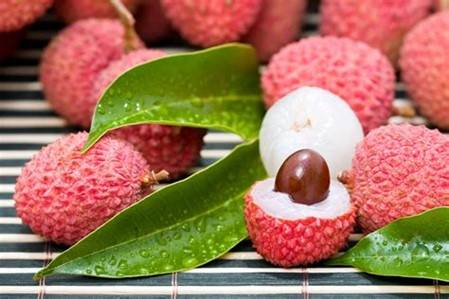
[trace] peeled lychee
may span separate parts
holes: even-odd
[[[350,202],[349,195],[344,185],[335,180],[329,181],[329,172],[325,162],[315,151],[303,150],[295,153],[287,159],[276,177],[276,182],[272,178],[256,183],[245,197],[245,218],[249,235],[258,253],[273,264],[287,267],[312,264],[327,258],[338,252],[345,244],[354,226],[355,220],[355,211]],[[279,183],[284,186],[280,191]]]
[[[110,0],[55,0],[55,7],[56,13],[68,23],[72,23],[79,20],[83,19],[92,18],[113,18],[117,17],[116,11],[110,3]],[[121,0],[124,5],[130,10],[134,10],[138,2],[137,0]]]
[[[4,60],[10,56],[15,52],[23,38],[25,32],[22,30],[23,31],[11,32],[0,32],[0,62]]]
[[[436,130],[430,130],[423,126],[401,125],[389,125],[372,130],[358,146],[353,161],[351,170],[343,174],[341,179],[346,183],[351,191],[351,199],[358,209],[358,222],[365,232],[373,231],[386,225],[398,218],[417,214],[429,209],[441,206],[449,206],[449,138]]]
[[[110,133],[112,136],[120,138],[130,142],[140,151],[147,160],[152,170],[156,171],[165,170],[169,172],[171,179],[174,179],[187,172],[190,167],[194,166],[199,158],[203,143],[203,137],[206,131],[202,129],[182,127],[157,125],[136,125],[115,130]],[[165,55],[162,51],[142,49],[130,53],[124,56],[120,59],[112,63],[100,73],[94,87],[93,97],[98,99],[107,86],[122,73],[128,69],[136,65]]]
[[[174,26],[186,40],[195,45],[207,47],[228,42],[236,41],[245,34],[254,23],[262,5],[262,0],[241,0],[237,1],[221,0],[162,0],[162,5],[167,16]]]
[[[420,23],[406,35],[401,52],[400,63],[401,71],[401,75],[406,87],[408,93],[417,105],[421,114],[426,117],[435,125],[443,129],[449,129],[449,23],[449,11],[443,11],[432,16]]]
[[[77,22],[60,32],[45,50],[42,59],[40,69],[40,78],[45,96],[55,111],[74,125],[79,125],[87,129],[90,125],[91,111],[97,100],[91,96],[93,85],[99,73],[113,61],[118,59],[125,53],[124,30],[119,21],[104,19],[88,19]]]
[[[268,107],[296,88],[304,86],[314,86],[326,89],[336,94],[346,101],[355,112],[361,123],[365,133],[387,122],[391,112],[394,97],[395,75],[394,70],[387,58],[377,50],[370,47],[363,43],[344,38],[328,37],[310,37],[288,45],[273,56],[267,68],[262,76],[262,85],[265,103]]]
[[[88,138],[85,132],[66,136],[45,147],[26,164],[17,180],[14,198],[18,216],[36,233],[57,243],[71,245],[95,229],[117,213],[138,200],[150,190],[148,183],[151,179],[148,165],[142,155],[127,142],[109,137],[104,137],[85,154],[81,154],[81,149]]]
[[[251,28],[248,34],[244,37],[244,41],[254,46],[261,61],[268,61],[270,57],[282,47],[298,38],[301,30],[301,24],[307,3],[306,0],[291,0],[287,1],[271,0],[264,0],[261,11],[258,16],[256,22]]]
[[[140,37],[147,43],[154,43],[164,39],[168,37],[173,33],[173,29],[168,19],[166,18],[161,5],[161,0],[146,0],[142,2],[141,6],[138,7],[136,17],[136,30]]]
[[[262,160],[269,175],[274,176],[288,156],[300,149],[308,148],[316,151],[324,157],[328,164],[332,178],[336,178],[341,171],[348,169],[351,165],[351,160],[356,146],[363,138],[362,128],[356,116],[347,103],[337,96],[328,91],[315,87],[303,87],[290,93],[281,100],[275,103],[267,112],[262,123],[260,134],[260,151]]]
[[[53,4],[53,0],[33,0],[29,1],[17,0],[0,0],[0,32],[4,32],[15,31],[19,30],[35,21],[38,18],[43,15],[48,8]]]
[[[432,0],[397,0],[393,1],[389,0],[347,0],[343,1],[339,0],[323,0],[321,3],[321,33],[325,35],[332,35],[349,38],[365,42],[371,46],[380,49],[393,63],[397,62],[399,51],[404,35],[417,23],[429,15],[432,8]]]

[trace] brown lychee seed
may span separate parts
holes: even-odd
[[[302,149],[289,156],[284,162],[277,173],[275,181],[275,191],[288,194],[294,202],[301,204],[311,205],[325,200],[329,192],[330,182],[330,174],[328,166],[324,158],[318,153],[309,149]]]

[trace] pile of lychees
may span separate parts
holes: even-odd
[[[434,207],[449,205],[449,136],[421,126],[387,124],[391,114],[400,112],[394,105],[396,73],[400,72],[408,93],[421,114],[439,129],[449,130],[449,14],[447,0],[322,0],[320,4],[320,35],[299,39],[307,0],[97,0],[49,0],[27,1],[6,0],[0,2],[0,59],[10,54],[19,42],[25,28],[40,16],[54,3],[54,11],[69,25],[54,38],[44,51],[40,67],[40,77],[45,97],[55,111],[72,125],[89,130],[97,102],[109,84],[125,71],[136,65],[166,56],[164,51],[145,47],[177,35],[195,47],[207,47],[240,40],[253,45],[261,62],[268,62],[261,76],[263,99],[267,112],[260,131],[260,155],[270,178],[254,184],[245,197],[245,218],[249,234],[257,251],[270,262],[285,267],[310,264],[328,258],[344,247],[350,234],[357,225],[365,232],[371,232],[403,216],[414,215]],[[17,182],[15,197],[17,213],[33,231],[55,242],[70,245],[82,238],[117,213],[153,190],[153,185],[168,177],[175,179],[186,174],[199,158],[205,133],[204,129],[159,125],[137,125],[112,131],[83,155],[80,151],[87,138],[87,133],[70,134],[42,149],[24,168]]]

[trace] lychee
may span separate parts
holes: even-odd
[[[158,42],[172,35],[173,29],[168,19],[166,18],[161,5],[160,0],[146,0],[142,2],[141,6],[138,7],[136,15],[136,30],[142,40],[149,44],[153,43]]]
[[[347,184],[351,194],[352,201],[358,209],[358,222],[365,232],[373,231],[384,226],[398,218],[417,214],[429,209],[440,206],[449,206],[449,138],[436,130],[430,130],[423,126],[401,125],[389,125],[372,130],[358,146],[353,161],[351,170],[343,173],[341,180]]]
[[[262,160],[269,175],[274,176],[287,157],[296,151],[305,148],[312,149],[323,155],[329,166],[332,178],[336,178],[341,171],[348,169],[351,165],[351,160],[356,146],[363,138],[362,128],[356,116],[347,103],[337,96],[328,91],[315,87],[303,87],[290,93],[272,106],[267,112],[263,120],[260,132],[260,151]]]
[[[55,3],[55,8],[57,15],[61,17],[65,22],[70,23],[83,19],[92,18],[113,18],[117,17],[116,11],[112,5],[111,6],[110,0],[94,0],[96,1],[88,0],[56,0]],[[136,0],[121,0],[124,5],[130,10],[134,10],[137,5],[138,1]]]
[[[407,34],[401,51],[400,64],[402,78],[405,84],[408,93],[417,106],[422,115],[426,117],[435,125],[443,129],[449,129],[449,19],[449,11],[443,11],[432,16],[421,22]]]
[[[0,32],[0,62],[12,55],[15,52],[24,36],[25,32],[26,31],[20,30],[22,31],[10,32]]]
[[[355,223],[355,211],[350,202],[349,195],[343,184],[335,180],[329,180],[329,171],[323,158],[315,152],[307,150],[302,150],[291,155],[284,163],[276,178],[272,178],[256,183],[245,197],[245,219],[249,235],[258,253],[273,264],[285,267],[311,264],[327,258],[337,253],[346,243]],[[285,187],[281,191],[278,186],[280,181]]]
[[[272,55],[285,45],[297,39],[300,33],[302,20],[307,2],[306,0],[292,0],[288,1],[268,0],[264,0],[261,11],[259,14],[255,23],[251,28],[248,34],[244,37],[244,41],[254,46],[261,61],[268,61]]]
[[[42,59],[40,69],[40,78],[45,96],[55,111],[74,125],[79,125],[86,128],[90,127],[91,111],[97,100],[91,96],[94,82],[99,73],[113,61],[119,59],[125,52],[124,29],[119,21],[104,19],[88,19],[79,21],[60,32],[45,50]]]
[[[194,166],[199,158],[203,143],[203,137],[206,131],[202,129],[182,127],[157,125],[136,125],[115,130],[110,133],[112,136],[120,138],[130,142],[140,151],[147,160],[152,170],[156,171],[165,170],[170,173],[170,178],[174,179],[186,173],[190,167]],[[122,73],[128,69],[136,65],[165,55],[163,51],[145,49],[141,49],[130,53],[118,60],[113,62],[99,74],[94,86],[93,98],[98,99],[107,86]]]
[[[206,47],[239,40],[249,29],[254,23],[262,5],[262,0],[241,0],[237,1],[221,0],[209,1],[211,0],[162,0],[162,5],[167,16],[173,25],[187,41],[195,45]]]
[[[366,0],[362,1],[356,0],[323,0],[321,3],[321,23],[320,30],[322,34],[346,37],[365,42],[371,46],[380,49],[395,64],[397,61],[403,37],[415,24],[429,15],[432,8],[432,0]]]
[[[8,0],[2,0],[0,3],[0,32],[17,31],[30,24],[45,13],[48,8],[53,4],[53,0],[36,0],[30,1]]]
[[[57,243],[71,245],[95,229],[118,212],[135,202],[151,190],[151,182],[154,182],[147,163],[140,153],[128,142],[107,137],[102,139],[85,154],[81,154],[81,149],[87,140],[87,133],[83,132],[75,134],[70,134],[45,147],[33,157],[31,161],[26,164],[17,180],[14,198],[18,216],[36,233]]]
[[[394,70],[388,59],[377,50],[370,47],[363,43],[344,38],[330,37],[310,37],[288,45],[272,57],[271,61],[262,76],[262,83],[265,105],[269,107],[288,93],[301,86],[314,86],[326,89],[341,97],[351,106],[361,123],[365,133],[387,122],[391,112],[392,102],[394,98],[395,76]]]

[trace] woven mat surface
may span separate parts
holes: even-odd
[[[379,277],[361,273],[357,269],[348,267],[333,268],[317,265],[307,268],[280,269],[267,263],[253,250],[249,241],[244,241],[228,254],[213,262],[192,271],[155,277],[123,280],[110,280],[69,276],[59,276],[33,281],[33,274],[64,249],[48,242],[33,234],[16,215],[12,198],[16,179],[25,163],[43,146],[63,135],[78,130],[65,124],[63,119],[54,114],[44,99],[38,79],[38,65],[42,50],[62,25],[50,14],[45,16],[30,29],[20,49],[13,58],[0,65],[0,298],[65,298],[69,296],[88,298],[132,297],[137,298],[194,298],[198,297],[239,298],[253,297],[258,298],[442,298],[449,294],[449,286],[436,281]],[[241,141],[235,135],[210,131],[205,138],[206,142],[200,163],[193,171],[212,163],[226,154]],[[319,15],[312,12],[307,15],[304,27],[304,36],[315,34]],[[407,97],[403,84],[397,83],[396,98],[404,101]],[[175,52],[181,50],[177,46],[165,45],[165,49]],[[353,233],[350,244],[354,244],[361,236]],[[401,122],[405,120],[395,117],[390,122]],[[422,122],[422,118],[414,118],[412,122]]]

